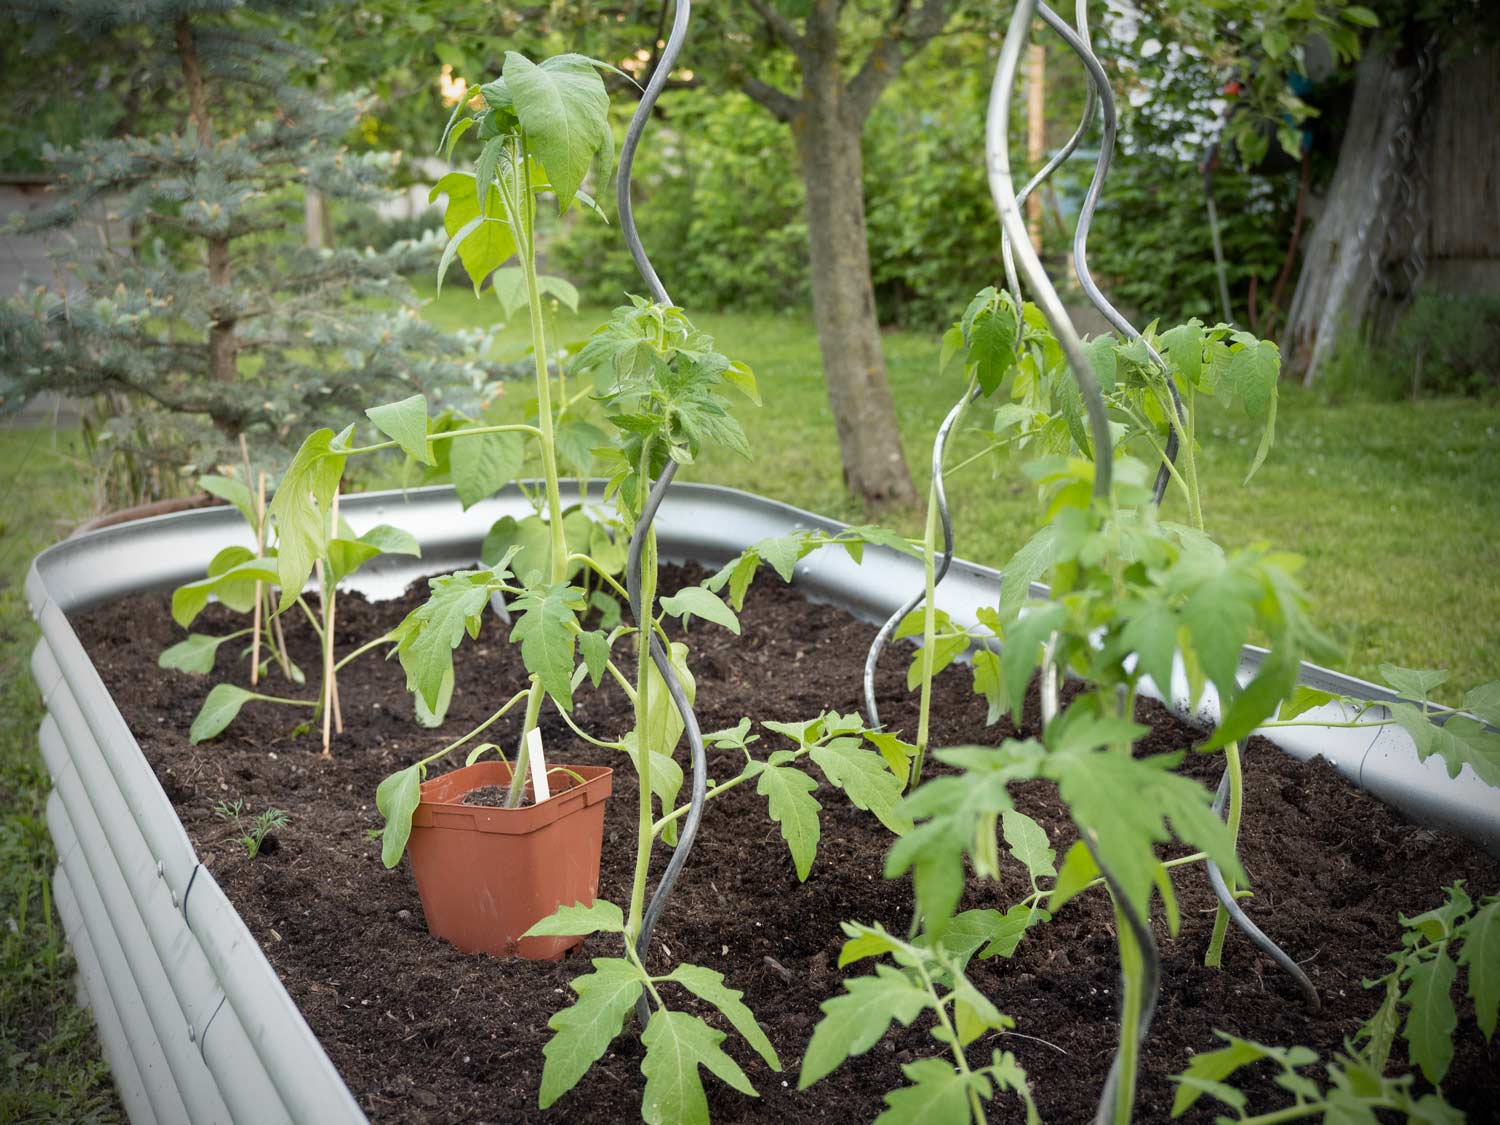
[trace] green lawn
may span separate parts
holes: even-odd
[[[49,780],[35,745],[43,710],[26,667],[36,635],[23,595],[24,576],[33,554],[63,535],[87,512],[89,492],[67,455],[66,441],[40,430],[0,430],[0,613],[0,1122],[102,1122],[122,1119],[107,1070],[100,1059],[91,1017],[72,1003],[74,969],[50,900],[50,878],[56,859],[43,819]]]
[[[1454,685],[1469,686],[1500,677],[1500,403],[1467,400],[1329,405],[1316,396],[1288,386],[1283,394],[1273,455],[1248,487],[1241,484],[1259,435],[1246,417],[1226,412],[1210,418],[1200,437],[1205,516],[1211,532],[1230,548],[1263,541],[1306,557],[1303,579],[1322,625],[1344,652],[1341,669],[1371,679],[1382,662],[1450,669]],[[846,520],[859,514],[842,490],[836,442],[809,317],[798,315],[705,314],[694,317],[726,354],[752,364],[766,405],[741,412],[757,459],[751,467],[729,455],[710,455],[684,472],[684,478],[743,487]],[[1036,514],[1032,496],[1015,467],[1002,463],[996,480],[983,465],[949,481],[959,555],[998,567],[1029,534]],[[886,354],[909,466],[925,495],[931,436],[959,390],[953,379],[935,382],[936,337],[893,331],[885,336]],[[497,303],[454,287],[428,305],[427,316],[448,328],[479,326],[498,316]],[[576,317],[561,311],[553,327],[557,339],[581,339],[606,313],[585,309]],[[495,355],[509,360],[523,356],[530,339],[523,320],[499,332]],[[921,513],[913,511],[888,518],[910,534],[920,533]],[[954,464],[967,446],[958,442]]]

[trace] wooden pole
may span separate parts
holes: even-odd
[[[1027,108],[1028,112],[1027,143],[1028,165],[1033,172],[1044,163],[1046,151],[1045,85],[1045,46],[1040,43],[1033,43],[1028,47],[1027,68]],[[1028,234],[1038,254],[1042,252],[1043,220],[1043,201],[1040,192],[1032,192],[1027,201]]]
[[[252,687],[258,686],[259,677],[259,662],[262,627],[263,583],[257,579],[255,587],[255,598],[252,633],[252,665],[250,682]],[[264,557],[265,535],[265,500],[266,474],[261,472],[258,479],[256,509],[257,560]]]

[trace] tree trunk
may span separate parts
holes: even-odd
[[[188,94],[190,114],[200,150],[210,148],[215,142],[211,119],[208,112],[205,86],[196,48],[195,38],[190,21],[184,17],[176,25],[176,44]],[[235,320],[214,309],[208,335],[209,377],[216,382],[231,383],[237,379]],[[228,237],[206,238],[207,284],[226,295],[231,281],[230,246]]]
[[[804,108],[793,123],[805,186],[810,245],[813,309],[830,404],[836,422],[846,487],[871,510],[914,503],[915,492],[905,460],[889,386],[875,309],[868,249],[862,180],[861,121],[849,119],[838,66],[832,60],[826,66],[804,61]]]
[[[1377,296],[1382,255],[1400,195],[1399,146],[1392,143],[1401,129],[1412,129],[1419,99],[1412,97],[1416,66],[1397,67],[1389,56],[1372,52],[1363,58],[1357,72],[1353,103],[1334,175],[1308,246],[1282,340],[1291,370],[1303,372],[1304,383],[1312,383],[1335,346],[1340,331],[1360,326]]]

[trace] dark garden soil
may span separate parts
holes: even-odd
[[[512,1122],[535,1120],[548,1016],[573,999],[567,985],[594,957],[618,954],[611,939],[592,936],[578,956],[553,965],[466,955],[428,936],[408,866],[387,872],[366,832],[381,825],[372,799],[378,780],[468,730],[524,682],[522,664],[495,619],[462,648],[450,719],[441,733],[416,727],[399,666],[372,653],[346,669],[339,682],[346,729],[326,762],[313,735],[292,735],[302,713],[255,703],[214,743],[192,748],[186,731],[213,679],[156,669],[158,652],[181,637],[160,594],[103,607],[77,622],[80,634],[207,865],[233,900],[364,1109],[377,1121]],[[1298,764],[1263,742],[1247,751],[1248,793],[1242,855],[1258,892],[1247,907],[1263,928],[1303,963],[1325,1002],[1311,1015],[1284,974],[1232,929],[1223,972],[1202,968],[1214,902],[1201,868],[1175,870],[1184,921],[1174,940],[1158,918],[1165,984],[1145,1055],[1138,1120],[1167,1122],[1176,1074],[1193,1053],[1216,1047],[1215,1028],[1269,1043],[1336,1051],[1377,1003],[1360,981],[1383,973],[1384,955],[1399,945],[1398,911],[1413,915],[1439,904],[1444,886],[1463,878],[1475,894],[1500,891],[1500,864],[1458,840],[1412,824],[1347,784],[1326,764]],[[840,921],[879,922],[904,933],[911,907],[909,884],[880,877],[890,838],[875,819],[823,785],[823,835],[810,877],[801,884],[763,800],[747,784],[710,803],[694,853],[655,937],[660,967],[685,959],[722,971],[761,1019],[786,1068],[775,1074],[732,1034],[727,1044],[762,1095],[752,1100],[705,1076],[715,1122],[871,1121],[884,1092],[904,1082],[899,1064],[938,1052],[924,1025],[896,1031],[805,1093],[796,1092],[799,1062],[824,1000],[839,991]],[[1018,1026],[975,1045],[976,1060],[997,1047],[1014,1052],[1028,1072],[1045,1121],[1088,1121],[1116,1039],[1117,968],[1108,900],[1091,891],[1030,936],[1012,959],[972,963],[973,979]],[[859,711],[862,662],[874,630],[831,607],[808,605],[771,575],[754,586],[742,615],[744,636],[697,622],[690,635],[700,721],[708,731],[751,719],[803,720],[824,710]],[[616,768],[604,839],[600,894],[625,903],[634,851],[637,792],[629,762],[579,743],[550,711],[542,724],[552,762],[603,763]],[[552,1111],[551,1121],[624,1122],[639,1118],[641,1049],[627,1034]],[[1476,1121],[1494,1121],[1500,1048],[1486,1048],[1465,1002],[1446,1094]],[[934,744],[995,743],[1016,733],[1006,720],[990,728],[964,669],[941,674],[934,691]],[[213,805],[240,797],[253,813],[273,804],[291,815],[276,850],[251,861]],[[342,597],[337,618],[341,650],[380,634],[421,599],[421,585],[393,603]],[[581,693],[576,716],[583,727],[615,738],[629,725],[623,694],[606,680],[603,690]],[[880,673],[881,713],[891,729],[915,728],[915,698],[904,691],[904,652],[891,652]],[[1053,789],[1031,782],[1018,803],[1047,828],[1060,855],[1074,837]],[[1195,733],[1154,705],[1143,705],[1151,753],[1186,748]],[[1014,864],[997,884],[973,881],[966,906],[1007,905],[1025,892],[1025,874]],[[314,640],[304,623],[290,618],[289,640],[302,667],[316,667]],[[1215,784],[1221,758],[1191,756],[1186,769]],[[485,735],[511,747],[518,737],[519,710]],[[1265,1077],[1251,1104],[1264,1110],[1287,1104]],[[737,773],[737,754],[711,752],[710,776]],[[702,577],[694,568],[667,569],[662,592]],[[1009,1095],[990,1106],[994,1121],[1022,1119]],[[239,628],[215,605],[199,631]],[[217,675],[244,674],[223,645]],[[1212,1120],[1206,1097],[1188,1120]]]

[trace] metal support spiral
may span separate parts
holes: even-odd
[[[659,639],[651,631],[651,621],[643,619],[641,601],[641,559],[656,513],[677,471],[677,462],[670,460],[649,492],[629,545],[626,578],[627,591],[638,631],[637,643],[649,642],[652,658],[683,721],[690,748],[692,768],[690,807],[668,864],[644,912],[635,950],[644,963],[651,934],[686,861],[699,828],[706,795],[706,756],[701,732],[695,713]],[[676,0],[673,26],[658,63],[627,130],[620,153],[617,198],[619,220],[627,247],[655,302],[672,304],[644,249],[634,221],[630,190],[634,157],[655,104],[665,86],[685,40],[691,7],[690,0]],[[643,1024],[650,1014],[643,995],[637,1010]],[[653,753],[640,732],[637,754]]]
[[[944,580],[954,557],[954,539],[950,508],[946,498],[944,464],[947,441],[967,406],[979,396],[978,388],[966,391],[946,416],[938,431],[933,444],[931,468],[935,506],[942,530],[944,546],[935,570],[934,588]],[[879,659],[899,623],[925,601],[925,588],[907,601],[881,626],[869,649],[864,670],[863,686],[868,724],[871,729],[881,729],[875,691],[875,677]],[[1017,194],[1018,207],[1054,173],[1078,147],[1093,122],[1096,104],[1095,95],[1091,85],[1086,91],[1085,109],[1080,123],[1066,143],[1058,150]],[[1002,249],[1009,288],[1015,300],[1017,311],[1021,308],[1020,286],[1016,277],[1009,239],[1004,239]]]
[[[1010,94],[1038,0],[1020,0],[1014,12],[1002,47],[991,92],[986,127],[986,144],[989,185],[1004,231],[1013,244],[1020,271],[1061,346],[1074,375],[1087,408],[1096,450],[1094,492],[1098,498],[1110,495],[1112,467],[1107,413],[1100,388],[1078,337],[1027,236],[1011,180],[1008,145]],[[1153,1018],[1160,973],[1160,959],[1150,928],[1118,890],[1118,885],[1105,864],[1099,867],[1114,894],[1117,909],[1140,947],[1145,1000],[1136,1028],[1124,1030],[1096,1115],[1096,1122],[1113,1123],[1114,1092],[1123,1074],[1125,1035],[1133,1035],[1138,1043],[1144,1039]],[[1043,723],[1057,708],[1056,669],[1049,656],[1043,665]],[[1087,842],[1098,864],[1092,840]],[[1101,89],[1101,100],[1108,89]]]

